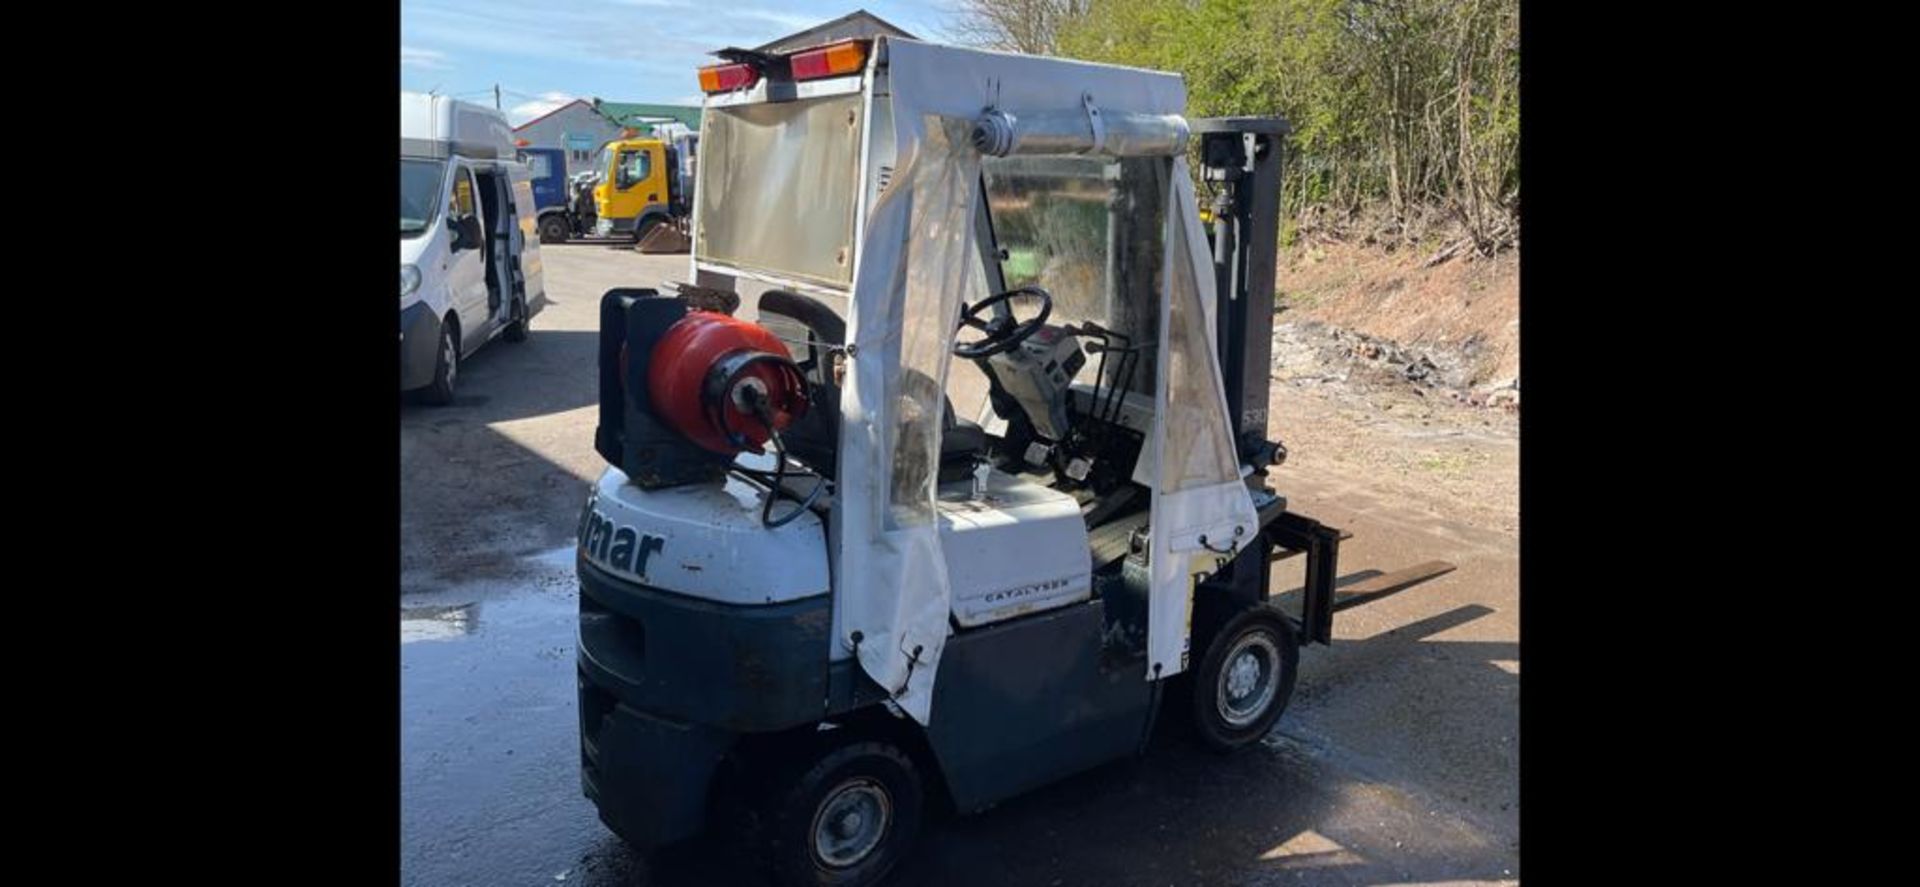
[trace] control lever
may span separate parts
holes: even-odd
[[[1144,346],[1115,346],[1099,339],[1089,339],[1082,344],[1083,350],[1090,354],[1100,354],[1104,352],[1113,353],[1129,353],[1141,351]],[[1107,334],[1104,330],[1101,334]]]

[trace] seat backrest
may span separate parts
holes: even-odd
[[[805,340],[809,338],[823,346],[842,346],[845,339],[845,323],[828,306],[814,298],[784,290],[769,290],[761,295],[757,305],[761,323],[788,341],[790,352],[809,380],[810,407],[806,415],[783,432],[782,440],[789,453],[829,479],[835,473],[840,415],[840,390],[834,383],[832,371],[833,352],[828,347],[810,347]]]
[[[803,325],[822,343],[842,347],[845,343],[845,322],[832,309],[822,302],[811,297],[789,291],[774,289],[763,293],[758,302],[758,309],[761,314],[776,314],[793,320]]]

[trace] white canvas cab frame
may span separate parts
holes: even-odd
[[[956,603],[1030,584],[1061,583],[1057,603],[1085,599],[1087,537],[1077,505],[1055,501],[1062,522],[999,520],[1031,543],[1004,557],[1028,568],[988,570],[965,531],[994,520],[958,516],[939,488],[941,392],[948,390],[960,306],[1004,289],[1005,266],[991,254],[991,189],[996,172],[1053,164],[1126,179],[1126,187],[1159,189],[1148,233],[1137,218],[1104,260],[1135,278],[1135,286],[1076,293],[1083,302],[1131,300],[1113,313],[1137,317],[1152,336],[1153,386],[1128,398],[1151,417],[1150,441],[1135,473],[1150,488],[1152,577],[1145,680],[1172,677],[1189,665],[1189,615],[1196,563],[1233,557],[1259,527],[1232,445],[1213,334],[1214,281],[1187,166],[1184,86],[1176,74],[880,38],[858,75],[787,84],[769,80],[707,100],[692,272],[702,284],[729,287],[740,277],[846,302],[847,339],[834,515],[834,657],[853,657],[904,711],[926,724]],[[1120,253],[1153,243],[1151,278]],[[1019,507],[1045,512],[1045,494],[1029,491]],[[956,572],[994,586],[955,589]],[[952,558],[954,544],[971,545],[973,557]]]

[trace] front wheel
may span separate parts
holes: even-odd
[[[924,791],[914,763],[895,746],[882,742],[859,742],[826,752],[795,779],[775,803],[768,851],[777,881],[788,887],[860,887],[879,883],[905,856],[917,835],[921,821]]]
[[[437,352],[435,371],[432,382],[422,391],[421,396],[426,403],[433,405],[446,405],[453,402],[459,363],[459,350],[458,337],[451,324],[443,324]]]
[[[540,242],[544,244],[562,243],[566,242],[570,234],[569,227],[565,218],[559,215],[548,215],[539,222],[538,234]]]
[[[1299,646],[1291,625],[1278,611],[1261,604],[1236,615],[1217,633],[1194,677],[1192,688],[1194,724],[1202,741],[1213,750],[1228,752],[1240,750],[1260,740],[1273,728],[1289,700],[1296,678]]]

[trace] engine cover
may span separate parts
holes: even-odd
[[[761,493],[740,479],[647,490],[635,485],[617,468],[608,468],[600,477],[581,516],[578,543],[589,562],[621,579],[677,594],[736,605],[781,603],[830,592],[826,536],[819,516],[808,511],[782,527],[767,529],[760,523]]]
[[[971,481],[943,486],[937,502],[940,539],[948,570],[952,614],[961,627],[973,627],[1088,600],[1091,592],[1091,559],[1085,523],[1076,500],[1068,494],[995,470],[990,472],[984,497],[972,499]]]

